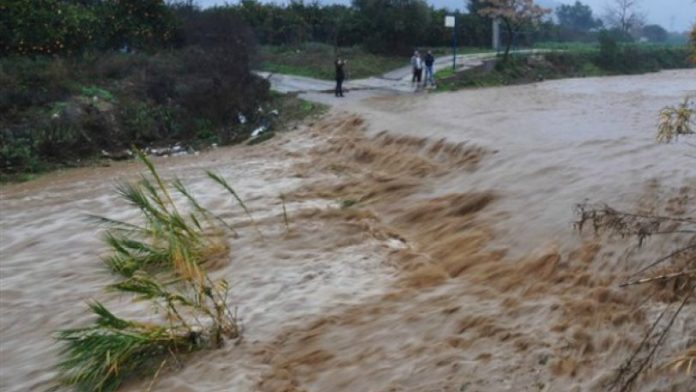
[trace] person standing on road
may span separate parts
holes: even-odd
[[[415,51],[411,59],[411,64],[413,72],[412,83],[413,84],[415,83],[417,87],[420,85],[422,77],[423,62],[420,53],[417,51]]]
[[[335,77],[336,81],[335,94],[336,97],[344,97],[343,93],[343,89],[342,85],[345,78],[345,72],[344,68],[346,61],[339,57],[337,57],[335,61]]]
[[[434,85],[433,69],[434,59],[434,58],[431,51],[429,50],[426,55],[424,60],[425,66],[425,79],[424,84],[428,85],[426,84]]]

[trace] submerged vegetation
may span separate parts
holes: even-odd
[[[660,291],[667,290],[667,295],[659,296],[661,302],[665,302],[664,307],[645,334],[642,340],[627,359],[618,367],[613,378],[607,386],[609,390],[625,392],[632,390],[642,375],[653,367],[659,350],[663,345],[677,318],[696,293],[696,217],[688,214],[673,215],[645,214],[620,211],[605,205],[593,205],[585,203],[577,206],[578,221],[575,223],[580,231],[588,223],[598,233],[614,234],[626,238],[637,238],[639,248],[645,246],[646,240],[654,236],[680,236],[685,240],[684,245],[644,266],[640,266],[619,287],[627,287],[639,285],[653,285],[653,290],[643,291],[650,297],[645,300],[654,299]],[[690,98],[686,97],[678,107],[666,107],[660,112],[657,139],[661,142],[669,142],[681,135],[692,134],[692,117],[696,110],[690,107]],[[687,340],[687,346],[679,353],[667,353],[668,359],[658,360],[658,369],[676,372],[683,372],[690,376],[696,369],[696,348],[693,341]]]
[[[145,164],[150,175],[143,176],[139,183],[119,185],[119,195],[140,211],[142,223],[136,224],[95,217],[108,228],[104,239],[111,253],[104,261],[121,279],[107,287],[109,291],[132,295],[136,300],[149,302],[160,314],[158,323],[124,319],[115,315],[99,302],[93,302],[88,306],[97,318],[91,326],[58,331],[56,338],[63,344],[62,359],[58,366],[61,382],[86,391],[113,391],[128,379],[149,374],[164,367],[168,359],[178,364],[180,355],[196,350],[221,347],[226,339],[237,338],[240,333],[235,312],[230,308],[227,282],[223,280],[213,281],[208,274],[216,259],[224,259],[228,253],[227,235],[232,229],[230,225],[201,205],[178,179],[168,186],[145,155],[139,152],[139,157]],[[250,211],[232,187],[221,176],[208,172],[209,178],[229,192],[251,220]],[[188,202],[188,208],[178,205],[172,192],[176,192]],[[150,315],[142,315],[142,319],[150,319]]]
[[[117,389],[126,377],[145,372],[159,361],[164,362],[170,353],[190,352],[195,347],[194,336],[188,336],[182,331],[171,330],[167,327],[123,320],[115,316],[102,305],[95,302],[89,306],[97,317],[94,326],[60,331],[57,338],[65,343],[64,360],[58,365],[63,375],[63,383],[76,386],[79,390],[90,391],[111,391]]]
[[[691,97],[686,97],[683,102],[676,106],[669,106],[664,108],[660,111],[658,129],[657,140],[661,142],[669,142],[681,135],[694,134],[694,118],[696,118],[696,103],[691,103]]]
[[[685,347],[683,353],[667,353],[668,358],[659,360],[656,356],[659,348],[663,345],[677,318],[696,292],[696,217],[686,216],[662,216],[654,214],[641,214],[619,211],[605,205],[581,204],[577,208],[579,218],[577,225],[581,230],[585,224],[590,224],[596,232],[605,232],[626,237],[637,237],[639,247],[644,246],[648,237],[673,235],[686,237],[688,243],[671,253],[657,259],[646,266],[642,266],[629,276],[628,280],[620,284],[620,288],[638,285],[653,285],[653,290],[647,292],[651,298],[661,290],[668,290],[668,295],[659,297],[665,302],[664,307],[645,334],[643,339],[628,358],[618,368],[611,382],[607,385],[608,389],[622,392],[631,390],[638,381],[640,376],[651,368],[656,359],[662,370],[681,371],[691,374],[696,360],[696,347]]]

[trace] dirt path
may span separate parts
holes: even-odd
[[[615,370],[637,344],[657,312],[669,303],[669,288],[650,288],[651,301],[644,301],[645,288],[619,289],[616,285],[642,264],[690,239],[678,236],[651,239],[645,251],[632,253],[629,241],[574,231],[572,205],[587,199],[633,210],[685,214],[696,210],[696,181],[688,143],[654,144],[655,111],[696,90],[696,71],[688,70],[637,76],[553,81],[531,85],[427,95],[375,96],[334,109],[322,120],[258,146],[225,148],[195,156],[156,159],[164,177],[179,176],[210,208],[235,223],[241,237],[232,241],[229,264],[214,273],[229,280],[245,329],[243,341],[187,358],[185,367],[165,370],[155,385],[156,391],[604,391]],[[112,278],[99,261],[102,250],[97,230],[82,218],[87,212],[127,220],[136,216],[113,194],[114,181],[137,178],[136,163],[117,163],[110,167],[72,170],[2,188],[0,234],[0,389],[10,391],[46,390],[53,382],[57,350],[50,337],[54,330],[89,322],[83,302],[97,297],[120,314],[144,311],[140,306],[100,290]],[[202,169],[218,170],[248,203],[265,237],[260,239],[225,194],[212,189]],[[696,307],[692,302],[676,323],[659,360],[685,349],[696,340]],[[695,380],[684,375],[655,370],[640,380],[639,390],[694,391]],[[285,194],[291,227],[284,226],[280,193]],[[124,390],[145,391],[148,381],[128,385]]]

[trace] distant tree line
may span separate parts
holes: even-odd
[[[351,6],[337,5],[321,5],[317,2],[292,1],[287,5],[263,3],[253,0],[243,0],[239,3],[201,10],[191,1],[137,0],[5,0],[0,3],[0,54],[41,55],[70,54],[96,50],[154,50],[183,44],[182,25],[195,15],[213,13],[237,18],[251,27],[259,43],[273,45],[294,45],[309,41],[320,42],[338,46],[363,45],[373,51],[401,52],[417,45],[442,46],[450,43],[452,31],[444,26],[445,15],[454,14],[458,17],[457,39],[460,45],[473,46],[490,46],[491,27],[489,19],[479,15],[476,11],[484,1],[474,0],[468,6],[470,12],[466,14],[431,7],[423,0],[354,0]]]
[[[456,38],[459,46],[488,47],[491,43],[492,17],[504,16],[508,10],[536,7],[531,0],[469,0],[465,12],[432,7],[423,0],[352,0],[351,5],[322,5],[317,1],[292,0],[286,5],[248,0],[204,10],[198,9],[191,0],[165,2],[161,0],[4,0],[0,5],[0,53],[39,54],[73,53],[88,50],[138,49],[147,50],[183,44],[182,27],[192,15],[210,13],[230,15],[250,26],[258,42],[269,45],[297,45],[310,41],[339,46],[363,45],[372,52],[404,53],[418,46],[449,46],[453,32],[444,26],[445,15],[453,15],[457,18]],[[537,12],[537,18],[514,18],[514,29],[503,28],[503,41],[523,46],[542,41],[574,41],[597,42],[600,30],[607,29],[615,40],[628,41],[643,37],[653,42],[662,42],[668,39],[668,31],[657,25],[645,26],[639,14],[632,9],[617,7],[604,24],[589,7],[577,0],[573,5],[562,5],[556,9],[555,18]],[[622,5],[625,0],[614,0]]]
[[[477,10],[484,1],[475,0],[470,2],[468,6],[469,13],[452,12],[444,8],[437,9],[429,5],[423,0],[353,0],[351,6],[339,5],[322,5],[317,1],[310,2],[292,1],[286,6],[270,3],[261,3],[255,0],[242,0],[238,5],[227,7],[230,11],[238,14],[255,32],[260,43],[272,45],[294,45],[309,41],[320,42],[338,46],[363,45],[371,51],[396,53],[410,50],[415,46],[448,46],[452,38],[452,31],[444,26],[445,15],[455,15],[457,19],[457,40],[460,45],[479,47],[491,45],[491,20],[478,14]]]

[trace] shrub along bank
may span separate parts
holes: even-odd
[[[131,147],[159,146],[179,143],[196,148],[207,143],[227,144],[242,141],[262,125],[265,130],[282,119],[312,112],[318,108],[296,107],[285,102],[288,98],[272,97],[267,81],[250,73],[250,59],[254,51],[253,33],[241,24],[236,16],[223,10],[199,10],[192,8],[172,9],[161,21],[177,20],[174,37],[158,46],[149,41],[140,44],[125,33],[119,37],[129,43],[129,49],[117,51],[95,47],[102,41],[83,42],[83,47],[91,49],[79,53],[71,51],[47,54],[38,49],[30,53],[20,51],[18,46],[0,58],[0,144],[0,180],[20,179],[26,175],[68,165],[82,164],[100,156],[125,157],[124,151]],[[280,105],[295,111],[291,114],[272,112]],[[65,3],[47,1],[43,3],[64,7]],[[34,38],[39,41],[43,35],[39,34]]]
[[[505,62],[492,62],[480,67],[453,74],[450,69],[437,73],[438,90],[443,91],[455,90],[460,88],[481,87],[528,83],[549,79],[626,74],[636,74],[671,69],[687,68],[693,66],[689,61],[689,48],[677,46],[625,44],[621,45],[612,40],[602,41],[598,48],[552,52],[541,55],[513,55]]]

